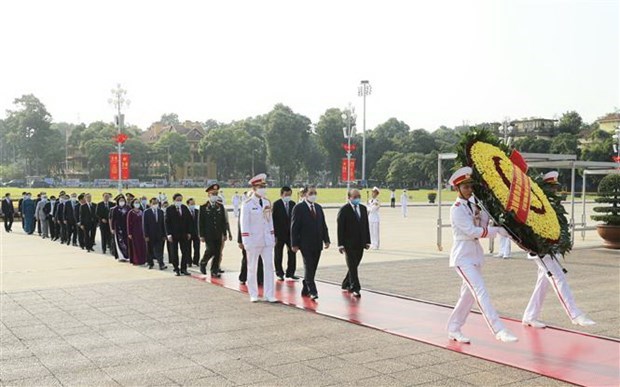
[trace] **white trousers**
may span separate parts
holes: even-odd
[[[401,204],[401,206],[403,217],[407,217],[407,213],[408,209],[406,204]]]
[[[263,297],[267,299],[274,298],[274,288],[275,280],[273,256],[273,246],[264,246],[262,247],[250,247],[246,249],[247,255],[247,286],[251,298],[258,298],[258,291],[257,274],[259,258],[262,258],[263,266]]]
[[[564,273],[558,262],[554,259],[547,255],[543,259],[548,269],[545,268],[541,259],[534,259],[538,266],[538,275],[534,291],[527,306],[523,316],[523,321],[529,321],[538,319],[542,310],[543,303],[549,286],[551,286],[559,299],[560,303],[571,320],[575,319],[583,313],[576,305],[575,301]],[[552,277],[548,277],[547,273],[547,269],[552,273]]]
[[[461,327],[464,325],[472,307],[476,303],[493,334],[495,334],[504,328],[504,325],[500,319],[497,312],[491,303],[489,294],[486,289],[484,281],[482,276],[481,265],[467,264],[455,267],[457,273],[463,280],[460,293],[460,297],[448,321],[448,331],[453,332],[460,331]]]
[[[374,248],[378,249],[380,245],[380,223],[378,222],[371,222],[369,223],[370,235],[371,243],[371,247]]]
[[[237,217],[239,217],[239,210],[240,208],[238,204],[234,205],[233,206],[234,211],[234,216]]]
[[[510,257],[511,255],[511,241],[509,237],[499,236],[499,247],[498,254],[500,254],[504,257]]]

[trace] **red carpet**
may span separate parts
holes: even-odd
[[[451,308],[440,305],[364,290],[361,298],[357,299],[342,291],[339,286],[322,282],[318,282],[319,298],[316,302],[300,296],[301,282],[277,282],[276,296],[282,303],[422,342],[525,370],[549,377],[575,384],[593,386],[620,386],[620,341],[556,328],[536,329],[523,327],[520,322],[504,318],[505,325],[520,338],[518,343],[503,343],[496,340],[489,331],[481,315],[476,313],[471,314],[463,330],[464,334],[472,338],[472,344],[462,344],[448,340],[445,328]],[[246,287],[239,284],[236,273],[227,273],[220,279],[211,280],[208,276],[194,275],[195,277],[229,289],[246,292]]]

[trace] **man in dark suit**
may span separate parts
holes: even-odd
[[[10,197],[10,193],[6,193],[4,198],[2,201],[1,209],[4,219],[4,226],[6,232],[11,232],[12,225],[14,218],[14,209],[12,201]]]
[[[200,256],[200,248],[199,225],[199,207],[195,204],[195,200],[193,198],[189,198],[186,202],[188,208],[192,217],[191,238],[189,245],[190,251],[190,260],[188,263],[191,268],[192,264],[197,265],[199,264]]]
[[[329,249],[330,240],[323,210],[321,206],[316,203],[317,192],[315,187],[307,187],[303,189],[304,200],[296,205],[293,209],[291,223],[291,242],[293,253],[301,250],[305,268],[305,271],[303,283],[302,296],[309,296],[313,299],[318,299],[318,293],[314,279],[318,265],[322,249]]]
[[[103,194],[103,201],[97,204],[96,211],[96,216],[98,220],[100,230],[101,238],[101,244],[102,252],[105,254],[108,248],[112,251],[112,236],[109,221],[110,212],[110,208],[114,207],[115,203],[110,202],[111,194],[107,192]]]
[[[46,214],[48,226],[50,234],[51,241],[54,241],[58,239],[58,226],[56,222],[54,217],[56,209],[58,205],[56,197],[52,195],[49,202],[46,203],[43,209],[44,213]]]
[[[276,240],[274,255],[274,262],[277,279],[283,282],[285,274],[287,279],[296,280],[300,278],[295,276],[296,264],[296,253],[292,252],[290,241],[291,215],[296,202],[291,200],[292,190],[288,185],[281,188],[281,198],[277,200],[273,203],[273,217],[274,229]],[[285,273],[283,267],[283,249],[286,248],[287,254],[287,268]]]
[[[65,203],[64,210],[64,222],[66,226],[67,230],[67,239],[66,241],[67,245],[72,244],[73,246],[77,246],[77,226],[79,214],[79,205],[77,201],[77,193],[72,193],[69,200]]]
[[[168,267],[164,265],[163,256],[163,250],[166,237],[165,219],[164,212],[159,207],[157,198],[150,198],[150,206],[143,212],[143,227],[145,239],[147,246],[147,260],[149,269],[152,269],[154,265],[154,258],[157,259],[160,270],[164,270]]]
[[[199,225],[199,230],[200,240],[205,242],[205,253],[199,262],[201,273],[206,274],[208,261],[212,259],[210,270],[212,277],[218,278],[221,276],[220,271],[220,262],[223,242],[226,238],[227,224],[224,206],[218,202],[219,185],[215,183],[210,185],[207,189],[209,200],[205,204],[200,206]]]
[[[174,267],[174,271],[177,276],[184,275],[191,275],[187,271],[187,266],[190,259],[189,250],[189,245],[191,237],[192,218],[188,208],[183,203],[183,196],[179,193],[175,193],[173,197],[173,205],[167,208],[165,218],[167,237],[168,242],[170,242],[170,251],[171,255],[169,258]],[[179,247],[181,250],[181,260],[179,260]]]
[[[27,192],[22,192],[22,196],[18,201],[18,209],[17,213],[18,215],[22,220],[22,227],[25,231],[25,225],[23,211],[23,206],[22,206],[24,199],[27,194]]]
[[[361,261],[364,250],[370,248],[370,235],[367,209],[364,205],[360,204],[361,195],[358,189],[351,189],[348,193],[349,202],[340,208],[337,218],[338,238],[338,244],[339,252],[345,255],[348,271],[342,283],[342,289],[352,292],[355,297],[361,297],[360,293],[361,287],[358,276],[358,267]]]
[[[96,206],[92,202],[92,198],[90,194],[86,193],[83,198],[84,202],[80,208],[80,227],[83,233],[83,240],[84,246],[88,252],[94,251],[93,247],[96,233],[97,221],[96,210]]]
[[[64,222],[64,210],[67,200],[67,196],[63,194],[59,194],[59,202],[54,213],[54,215],[59,231],[60,241],[61,245],[65,243],[67,238],[66,225]]]

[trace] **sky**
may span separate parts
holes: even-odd
[[[441,125],[453,126],[536,116],[554,118],[569,110],[577,110],[588,123],[620,106],[619,52],[620,48],[620,1],[605,0],[561,1],[542,0],[448,1],[435,0],[407,1],[289,1],[125,1],[91,1],[0,1],[0,115],[0,119],[16,97],[32,92],[46,105],[55,122],[112,121],[114,113],[108,102],[112,89],[120,82],[131,102],[126,112],[126,122],[145,128],[165,113],[177,113],[182,120],[204,121],[210,119],[226,122],[268,112],[277,103],[283,103],[316,123],[327,108],[354,105],[358,114],[358,128],[362,123],[362,99],[356,94],[360,79],[370,80],[373,93],[367,97],[366,118],[369,129],[395,116],[413,128],[435,129]]]

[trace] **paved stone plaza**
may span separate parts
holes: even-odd
[[[415,385],[558,385],[562,383],[535,374],[424,344],[283,305],[250,304],[246,295],[185,277],[173,277],[170,270],[163,272],[117,263],[111,256],[93,253],[24,235],[16,222],[13,234],[0,233],[2,274],[0,384],[5,385],[268,385],[365,385],[372,386]],[[446,266],[451,232],[445,229],[446,245],[441,253],[434,246],[434,208],[410,208],[408,219],[402,219],[399,210],[382,209],[382,250],[367,253],[361,267],[362,286],[451,305],[456,301],[460,284],[456,274]],[[578,328],[591,333],[619,337],[620,253],[601,249],[595,233],[589,233],[585,242],[577,241],[576,250],[567,259],[570,280],[578,305],[600,324],[589,329]],[[516,253],[514,259],[506,260],[488,259],[485,274],[494,303],[503,316],[519,317],[527,302],[536,277],[536,265]],[[318,273],[322,280],[340,281],[345,269],[342,256],[332,249],[326,252]],[[548,295],[543,318],[553,325],[572,328],[553,293]],[[239,264],[239,251],[232,242],[225,248],[224,269],[237,271]],[[335,210],[328,210],[331,234],[335,245]]]

